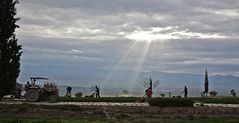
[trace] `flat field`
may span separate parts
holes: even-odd
[[[75,97],[70,97],[72,98],[66,97],[60,97],[60,102],[135,102],[139,101],[140,97],[107,97],[95,98]],[[190,97],[187,99],[192,99],[194,102],[209,103],[227,104],[239,104],[239,98],[237,97],[238,98],[228,97],[212,97],[214,98],[210,97],[206,98],[198,97]]]
[[[142,122],[143,123],[177,123],[199,123],[203,122],[212,123],[239,123],[239,108],[217,107],[206,107],[208,106],[200,107],[167,107],[141,106],[87,106],[65,105],[38,105],[23,103],[25,104],[0,104],[0,123],[79,123],[86,123],[90,122],[101,123],[105,122],[112,123],[125,123],[129,122],[138,123]]]

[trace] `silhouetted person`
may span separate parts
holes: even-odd
[[[187,98],[188,92],[188,90],[186,86],[185,87],[183,93],[184,91],[184,98]]]
[[[31,85],[29,81],[28,80],[26,86],[25,84],[25,89],[29,88]]]
[[[236,93],[234,89],[231,90],[231,95],[234,97],[236,97]]]
[[[69,85],[66,89],[67,91],[66,96],[71,97],[71,93],[72,89]]]
[[[145,90],[146,98],[145,102],[149,102],[149,101],[152,97],[153,91],[152,93],[152,88],[150,87]]]
[[[99,87],[95,86],[95,89],[96,97],[100,97],[100,92]]]

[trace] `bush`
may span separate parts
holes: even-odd
[[[217,95],[217,92],[215,91],[210,91],[209,94],[213,97]]]
[[[178,98],[154,98],[150,100],[149,103],[150,106],[154,106],[167,107],[193,107],[193,101],[192,99]]]
[[[74,95],[77,97],[82,97],[83,95],[83,93],[81,92],[79,92]]]
[[[166,94],[162,93],[159,95],[164,98],[166,96],[164,95]]]

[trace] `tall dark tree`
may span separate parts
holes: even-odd
[[[208,77],[207,68],[205,72],[205,76],[204,89],[204,93],[208,94],[208,89],[209,91],[208,87],[209,89],[209,84]]]
[[[19,27],[16,23],[16,22],[20,19],[15,17],[16,15],[16,10],[15,5],[19,2],[16,0],[0,0],[0,100],[4,95],[11,94],[15,88],[16,83],[16,79],[18,78],[20,71],[20,57],[22,52],[21,51],[21,45],[17,45],[17,39],[15,35],[15,29]]]
[[[149,83],[151,90],[152,88],[152,78],[150,77]]]

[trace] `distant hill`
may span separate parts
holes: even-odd
[[[33,71],[30,68],[28,73],[21,74],[19,81],[23,83],[27,80],[29,76],[43,76],[48,77],[52,80],[57,82],[60,85],[69,85],[81,87],[88,87],[95,83],[104,84],[104,86],[109,86],[110,88],[123,87],[128,87],[129,84],[134,83],[135,88],[143,86],[139,84],[146,78],[152,77],[153,80],[158,80],[161,87],[170,87],[168,88],[182,87],[185,85],[196,88],[203,88],[204,79],[204,75],[187,74],[175,73],[168,73],[155,71],[149,72],[143,72],[137,73],[133,71],[126,71],[120,70],[113,72],[108,70],[100,69],[92,67],[70,68],[66,70],[64,67],[52,68],[45,68],[43,67]],[[222,89],[220,88],[229,89],[239,87],[239,77],[231,76],[224,76],[218,75],[214,76],[210,76],[210,71],[209,73],[209,88],[216,89]],[[139,76],[132,81],[132,75],[136,74]],[[108,82],[106,79],[110,72],[112,72],[111,78],[110,76]],[[35,73],[30,75],[29,73]]]

